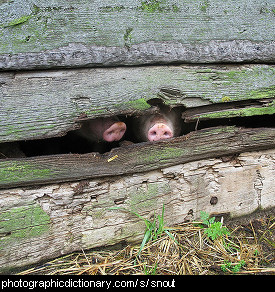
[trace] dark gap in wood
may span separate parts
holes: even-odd
[[[246,128],[259,128],[263,127],[268,128],[274,128],[275,126],[275,114],[271,115],[262,115],[256,116],[240,117],[215,119],[203,120],[199,120],[199,119],[193,122],[189,123],[184,123],[183,126],[183,134],[187,134],[192,131],[215,127],[220,126],[236,126]]]
[[[110,152],[114,148],[126,146],[133,143],[139,143],[131,133],[131,121],[134,117],[120,115],[119,119],[127,124],[127,131],[122,141],[109,143],[103,142],[95,143],[91,143],[84,138],[76,135],[74,131],[68,132],[65,136],[53,138],[4,143],[0,144],[0,159],[30,157],[61,154],[84,154],[94,152],[102,154]],[[182,135],[185,135],[191,132],[204,129],[221,126],[234,126],[246,128],[259,128],[264,127],[271,128],[275,127],[275,114],[271,115],[267,115],[243,117],[226,118],[203,120],[198,119],[189,123],[184,122],[186,116],[198,113],[202,113],[202,111],[199,107],[188,110],[181,106],[180,108],[183,112],[182,129]],[[225,109],[238,108],[243,108],[246,104],[251,106],[251,102],[241,102],[239,103],[229,103],[225,105]],[[222,105],[210,105],[203,107],[203,113],[211,112]],[[157,106],[161,104],[161,100],[156,98],[150,101],[151,106]],[[253,101],[254,105],[260,105],[260,101]]]
[[[255,99],[256,100],[250,99],[252,100],[247,100],[237,101],[221,103],[205,105],[203,106],[189,108],[182,112],[182,118],[188,123],[192,121],[196,115],[223,111],[228,110],[235,110],[249,108],[253,107],[258,108],[265,107],[263,106],[273,102],[273,99],[263,99],[259,100]]]
[[[121,175],[145,172],[166,167],[199,160],[213,158],[224,158],[232,160],[237,167],[242,167],[242,161],[238,159],[237,154],[245,152],[274,149],[275,141],[275,128],[267,128],[263,127],[253,128],[245,128],[233,126],[221,126],[219,127],[209,128],[191,132],[189,134],[171,139],[159,141],[153,143],[149,142],[139,143],[113,149],[109,152],[102,154],[96,153],[48,155],[17,159],[4,159],[0,160],[1,168],[1,173],[0,188],[7,188],[19,186],[30,186],[70,181],[81,181],[74,188],[77,193],[83,190],[85,191],[86,179]],[[91,197],[91,202],[97,199],[95,197]]]

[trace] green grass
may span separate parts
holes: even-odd
[[[154,213],[154,216],[153,221],[149,221],[149,220],[143,217],[136,212],[123,208],[115,207],[109,209],[114,210],[123,210],[127,212],[129,212],[135,215],[139,218],[144,221],[146,228],[143,239],[138,252],[137,256],[139,256],[144,247],[149,241],[158,239],[160,237],[164,234],[166,234],[173,240],[178,244],[177,240],[174,237],[169,231],[169,228],[165,227],[164,220],[164,204],[163,204],[161,216]]]

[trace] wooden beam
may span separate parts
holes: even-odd
[[[241,102],[232,102],[217,104],[210,105],[201,107],[196,107],[185,110],[182,114],[182,117],[186,123],[193,122],[197,121],[198,119],[201,121],[206,120],[227,118],[256,116],[265,115],[275,115],[275,99],[265,99],[263,100],[253,100]],[[274,125],[274,120],[271,116],[270,120],[270,124]]]
[[[0,219],[0,272],[9,273],[8,269],[34,264],[72,252],[112,245],[121,242],[128,243],[141,241],[144,235],[145,227],[144,221],[131,213],[111,208],[116,207],[136,212],[142,217],[152,221],[152,215],[161,215],[163,205],[165,206],[164,219],[165,226],[174,226],[183,222],[197,220],[200,216],[200,211],[204,211],[215,216],[219,214],[228,214],[231,218],[251,213],[259,209],[264,210],[275,206],[274,196],[275,178],[275,150],[271,150],[243,153],[234,160],[225,162],[220,159],[209,159],[163,168],[136,175],[131,174],[122,176],[99,178],[77,182],[69,182],[35,187],[34,186],[1,190],[0,202],[1,206]]]
[[[50,71],[0,72],[0,143],[4,142],[46,138],[61,136],[80,126],[79,119],[83,114],[90,118],[120,114],[125,115],[142,114],[151,107],[147,102],[153,99],[158,98],[171,107],[182,106],[187,109],[215,104],[225,105],[229,103],[250,100],[258,100],[275,98],[275,65],[250,65],[184,66],[180,66],[163,66],[106,68]],[[268,108],[263,108],[262,114],[270,114]]]
[[[231,127],[217,127],[189,133],[188,135],[164,141],[140,143],[113,149],[111,152],[103,154],[94,153],[84,154],[68,154],[17,159],[4,159],[0,160],[0,188],[8,188],[18,186],[36,185],[57,182],[78,180],[97,177],[116,176],[126,174],[139,173],[182,163],[244,152],[248,151],[268,149],[275,147],[275,128],[258,128],[250,129]]]
[[[146,1],[134,0],[122,0],[118,3],[110,0],[100,1],[79,0],[72,3],[57,0],[53,1],[47,0],[38,3],[32,0],[2,2],[0,6],[0,69],[10,70],[51,68],[153,64],[159,63],[163,64],[179,62],[191,63],[240,62],[275,62],[275,56],[274,29],[275,25],[274,10],[274,0],[267,0],[263,2],[256,0],[239,0],[237,5],[233,2],[221,0],[210,1],[206,0],[197,1],[189,0],[150,0]]]

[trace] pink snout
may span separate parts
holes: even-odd
[[[166,139],[171,138],[173,137],[173,133],[169,127],[166,124],[162,123],[156,123],[154,126],[149,129],[148,134],[147,136],[149,141],[155,141],[162,140]]]
[[[121,140],[126,131],[126,124],[122,122],[115,122],[115,123],[111,125],[108,129],[104,131],[103,136],[103,140],[107,142],[110,142],[117,141]]]

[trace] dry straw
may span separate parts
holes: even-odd
[[[35,267],[21,272],[20,275],[33,274],[66,275],[142,275],[146,274],[177,275],[241,274],[275,274],[274,261],[274,238],[275,217],[270,215],[259,220],[250,221],[250,224],[235,226],[228,228],[230,232],[226,232],[213,240],[208,235],[207,230],[211,227],[215,220],[208,219],[213,223],[206,224],[206,221],[185,223],[177,226],[167,228],[169,234],[163,232],[154,240],[149,240],[140,250],[140,245],[132,246],[129,245],[120,250],[90,251],[84,251],[64,256],[49,262],[39,267]]]

